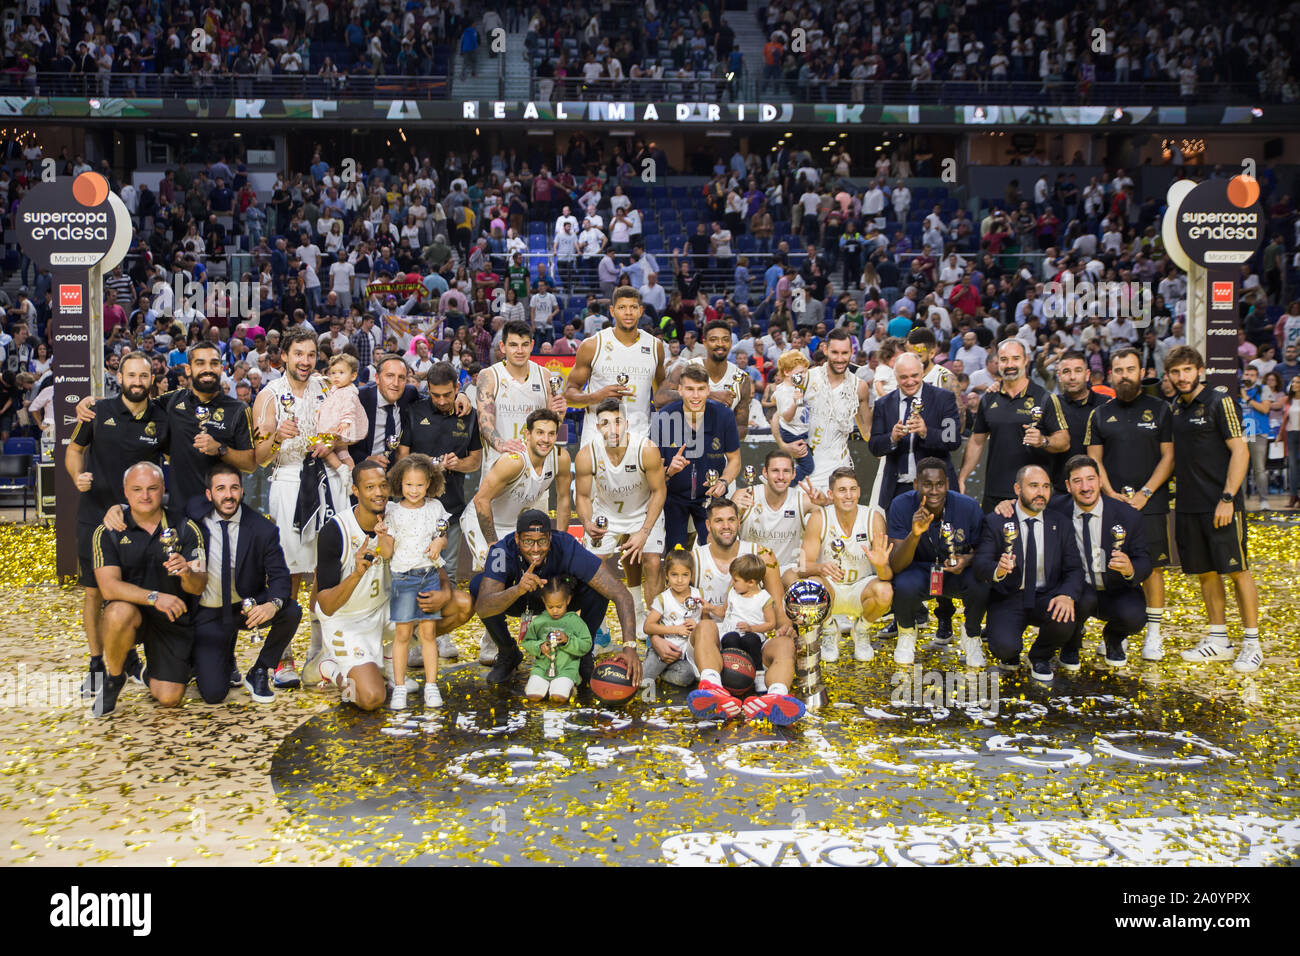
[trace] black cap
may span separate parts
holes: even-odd
[[[548,533],[551,529],[551,522],[549,518],[543,511],[536,509],[526,509],[518,516],[516,527],[516,534],[538,531]]]

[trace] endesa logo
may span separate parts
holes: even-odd
[[[1211,285],[1211,308],[1218,310],[1232,309],[1234,296],[1234,281],[1213,281]]]
[[[58,291],[59,308],[61,314],[78,313],[83,309],[83,286],[79,284],[59,284]]]

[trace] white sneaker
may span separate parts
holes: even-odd
[[[356,700],[356,688],[355,679],[348,677],[342,679],[341,692],[340,699],[342,703],[354,703]]]
[[[417,640],[412,643],[408,650],[407,661],[408,668],[422,669],[424,665],[421,643]]]
[[[757,670],[755,674],[754,685],[754,690],[756,694],[762,694],[766,693],[767,687],[765,677],[765,670]]]
[[[982,646],[982,638],[978,636],[968,636],[963,627],[960,640],[960,647],[965,659],[966,667],[981,668],[985,666],[986,661]]]
[[[436,708],[443,706],[443,700],[438,687],[434,681],[426,681],[423,692],[424,704],[426,708]]]
[[[1151,661],[1158,661],[1163,660],[1164,656],[1162,636],[1148,631],[1143,644],[1141,655],[1144,660]]]
[[[495,663],[498,651],[496,645],[488,635],[484,634],[481,639],[479,655],[477,660],[480,665],[486,666],[490,666]]]
[[[402,710],[406,709],[408,705],[407,701],[408,693],[406,687],[397,686],[393,686],[390,703],[390,708],[396,710]]]
[[[391,657],[385,655],[382,667],[382,673],[386,680],[390,688],[395,686]],[[419,687],[419,683],[408,673],[404,682],[405,690],[410,693],[417,691]]]
[[[832,618],[823,624],[820,633],[821,642],[820,659],[824,662],[836,662],[839,658],[839,650],[838,646],[840,635],[839,624]]]
[[[1259,641],[1243,641],[1238,655],[1233,664],[1234,670],[1240,673],[1250,673],[1259,669],[1263,660],[1262,650]]]
[[[457,660],[459,656],[459,652],[450,634],[444,634],[437,637],[437,642],[438,652],[440,659],[453,661]]]
[[[301,675],[303,685],[307,687],[317,687],[328,682],[320,669],[325,657],[323,649],[318,653],[308,658],[304,664]]]
[[[1212,662],[1233,660],[1232,646],[1227,643],[1221,644],[1214,642],[1208,635],[1195,647],[1181,652],[1181,658],[1188,662]]]
[[[875,654],[875,649],[872,643],[868,622],[860,619],[853,624],[852,632],[854,647],[854,659],[861,662],[871,661]]]
[[[914,627],[905,629],[900,627],[893,656],[895,663],[906,665],[914,663],[915,648],[917,633]]]

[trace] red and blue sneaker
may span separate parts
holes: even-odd
[[[767,720],[776,726],[787,726],[801,718],[807,712],[803,702],[790,695],[770,693],[751,697],[744,702],[743,711],[748,720]]]
[[[698,689],[690,693],[687,698],[690,709],[696,717],[708,719],[727,719],[739,716],[742,711],[741,702],[722,686],[709,681],[701,680]]]

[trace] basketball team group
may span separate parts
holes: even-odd
[[[583,341],[566,378],[533,361],[533,331],[522,321],[502,327],[496,361],[471,381],[445,362],[417,374],[401,355],[378,355],[359,388],[357,358],[341,353],[319,368],[315,333],[294,327],[281,340],[285,374],[262,388],[251,408],[222,391],[220,350],[206,341],[190,349],[191,387],[150,399],[150,362],[129,353],[117,369],[120,395],[82,402],[64,463],[81,492],[77,521],[90,669],[83,689],[98,716],[112,715],[128,679],[145,684],[158,705],[177,706],[190,682],[213,705],[242,685],[256,702],[273,702],[276,688],[338,686],[343,700],[365,710],[442,706],[438,662],[459,657],[451,633],[477,615],[484,628],[478,659],[490,684],[522,685],[528,699],[566,702],[594,677],[636,689],[658,680],[690,687],[689,708],[701,718],[795,722],[806,712],[797,677],[839,658],[846,635],[855,661],[869,661],[884,647],[900,665],[916,660],[919,630],[934,619],[926,654],[957,653],[968,668],[1022,669],[1045,684],[1081,667],[1087,619],[1102,622],[1098,665],[1125,668],[1131,654],[1163,659],[1164,569],[1174,561],[1200,580],[1208,626],[1180,658],[1254,671],[1261,666],[1257,596],[1247,559],[1243,485],[1249,461],[1235,396],[1204,385],[1202,356],[1183,345],[1165,358],[1174,396],[1143,386],[1140,354],[1129,348],[1110,353],[1110,394],[1068,388],[1075,365],[1086,382],[1083,355],[1061,358],[1061,396],[1031,381],[1024,343],[1012,337],[997,345],[997,378],[972,414],[959,407],[952,373],[933,361],[935,342],[915,333],[869,375],[858,375],[848,331],[829,331],[814,356],[789,350],[778,360],[771,448],[759,465],[741,463],[755,382],[731,361],[736,339],[727,321],[702,329],[703,354],[668,362],[664,342],[643,328],[639,292],[615,289],[609,326]],[[876,461],[874,484],[864,488],[849,448],[855,429]],[[266,514],[244,502],[246,475],[267,469]],[[1235,646],[1227,634],[1225,577],[1235,589],[1243,631]],[[312,636],[300,671],[290,646],[306,608]],[[823,603],[813,625],[786,605],[794,593]],[[234,655],[241,636],[254,642],[256,662],[241,672]],[[569,410],[583,410],[580,442],[566,443]],[[982,500],[964,493],[983,458]],[[607,647],[611,604],[622,640]],[[465,475],[481,471],[476,491],[466,494]]]

